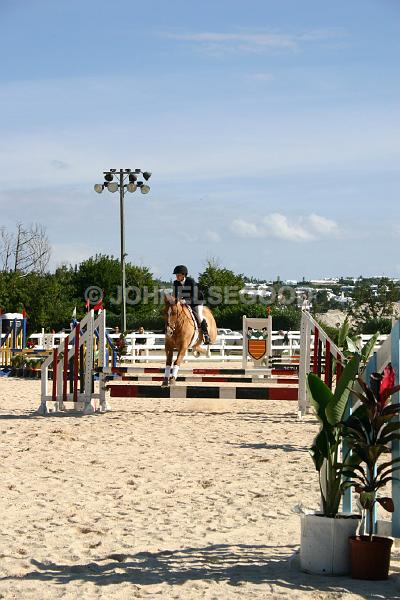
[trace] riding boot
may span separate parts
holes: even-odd
[[[208,329],[207,322],[204,318],[201,323],[201,330],[203,334],[203,338],[204,344],[209,345],[210,343],[210,338],[208,333]]]

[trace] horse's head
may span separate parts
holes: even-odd
[[[165,304],[164,309],[164,316],[166,323],[166,336],[171,338],[174,334],[180,316],[182,312],[182,306],[180,302],[176,300],[173,296],[166,295],[164,299]]]

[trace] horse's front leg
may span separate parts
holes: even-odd
[[[161,387],[168,387],[171,373],[171,369],[173,358],[173,347],[169,346],[165,346],[166,358],[166,365],[165,369],[164,378]]]
[[[183,347],[181,347],[178,352],[178,354],[173,366],[170,379],[169,381],[171,385],[175,384],[178,374],[179,369],[187,351],[187,346]]]

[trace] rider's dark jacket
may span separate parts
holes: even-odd
[[[203,304],[203,295],[194,279],[190,277],[186,277],[183,283],[175,279],[173,286],[173,293],[176,299],[184,299],[189,306],[194,306],[198,305]]]

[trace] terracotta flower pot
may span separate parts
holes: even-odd
[[[388,578],[390,563],[391,549],[393,542],[393,538],[387,537],[373,536],[371,542],[368,535],[360,535],[349,537],[351,565],[351,578],[371,580],[383,580]]]

